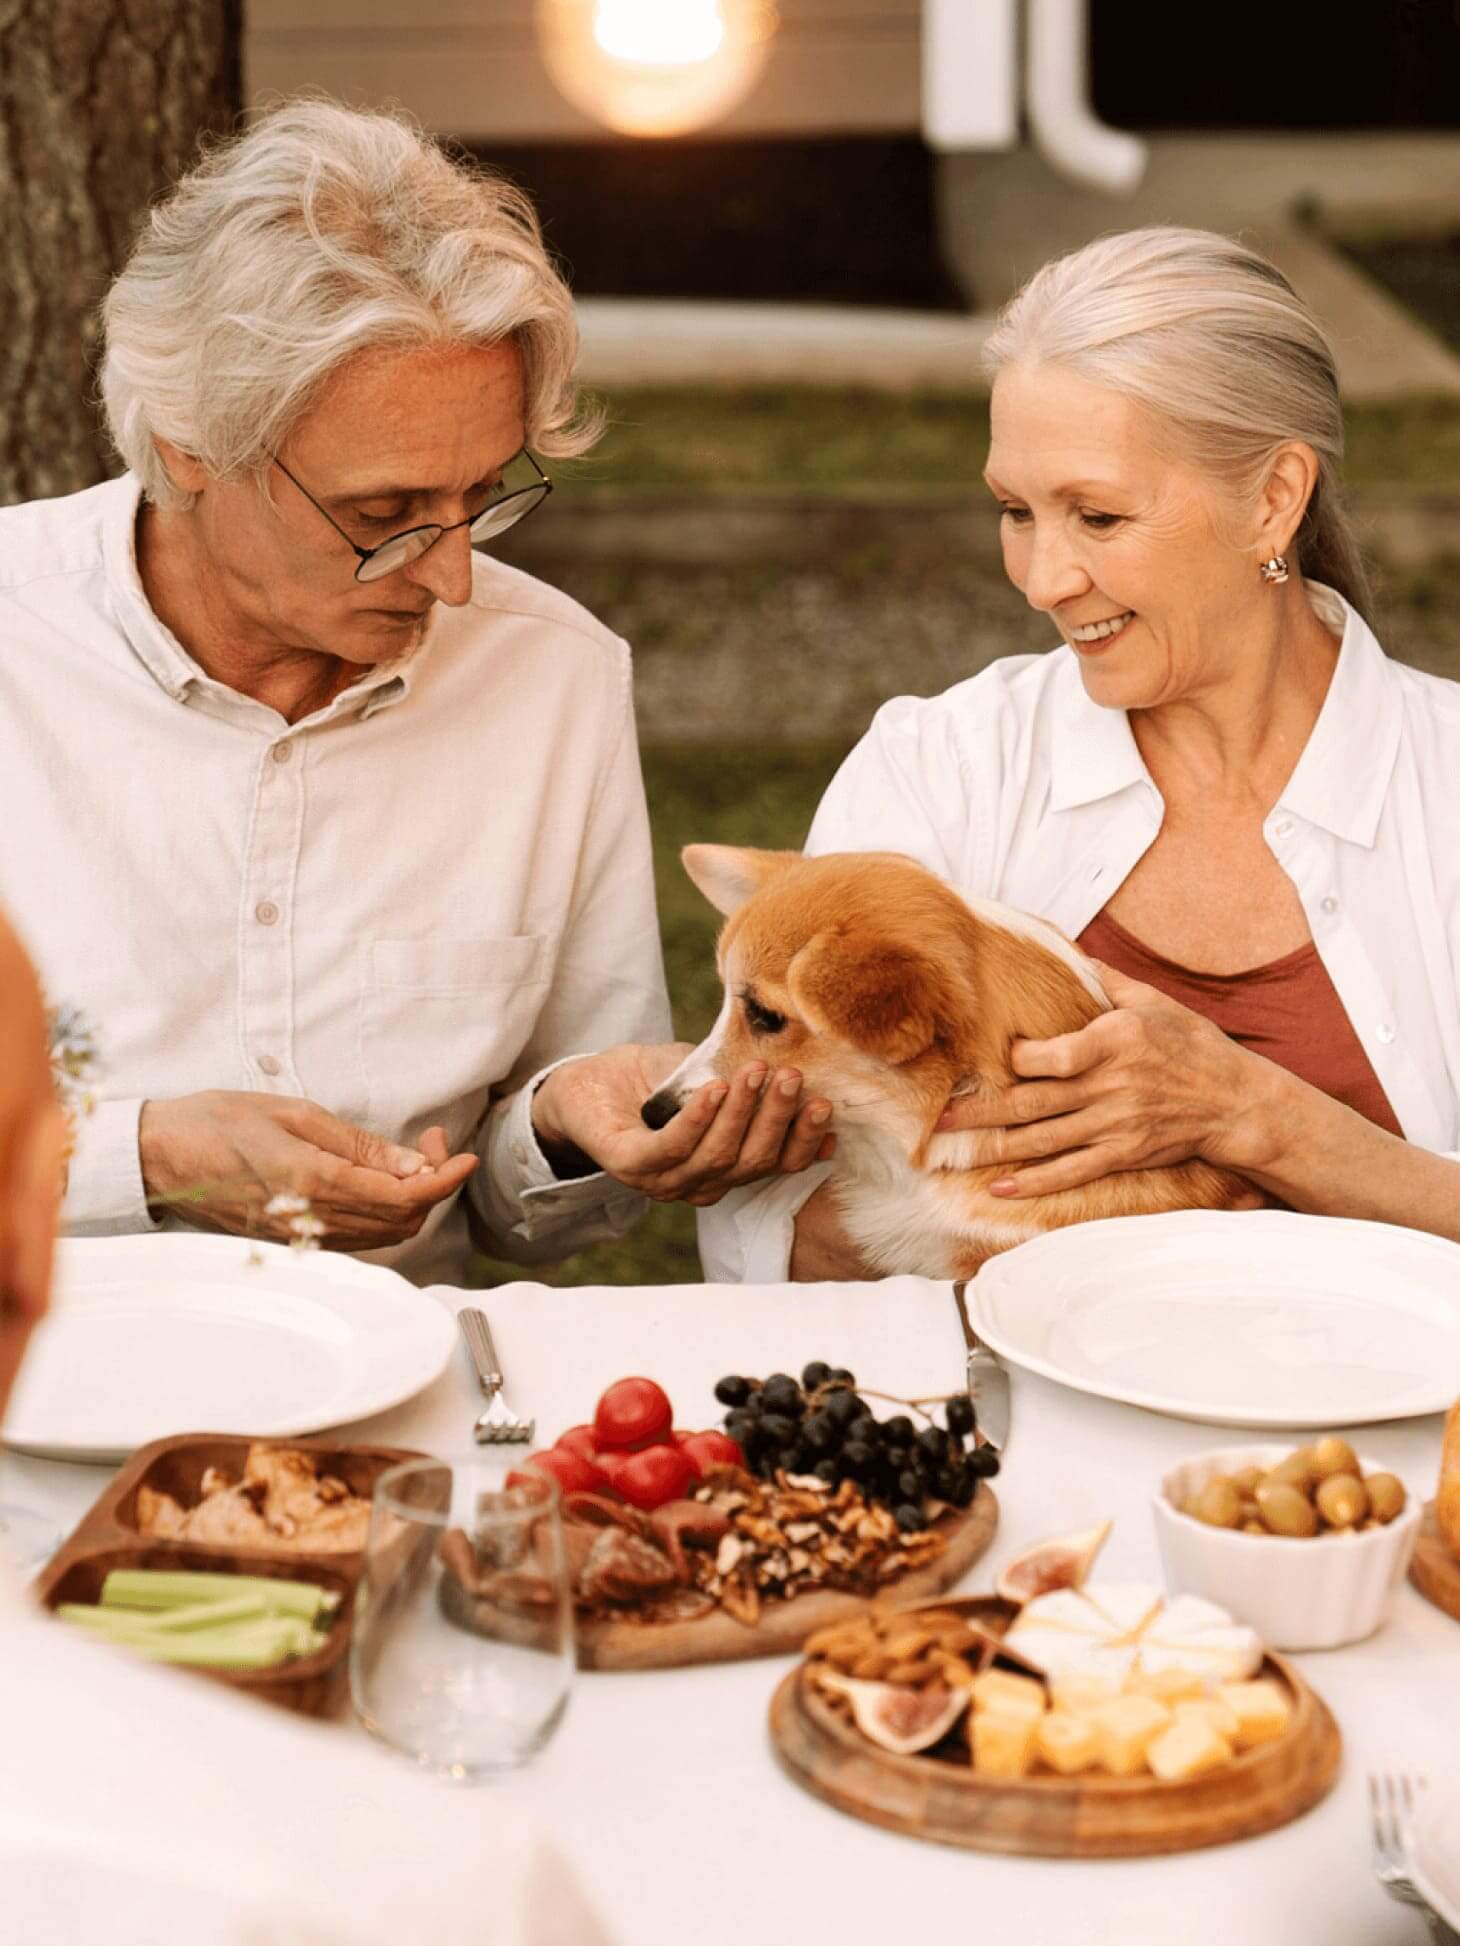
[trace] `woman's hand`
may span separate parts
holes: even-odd
[[[953,1098],[938,1125],[939,1131],[981,1130],[971,1163],[1020,1165],[990,1185],[992,1193],[1013,1198],[1068,1190],[1118,1172],[1172,1164],[1198,1157],[1240,1171],[1265,1064],[1254,1060],[1209,1021],[1152,988],[1096,962],[1114,1008],[1076,1032],[1041,1041],[1017,1041],[1010,1056],[1015,1073],[1028,1078],[991,1094]]]
[[[657,1201],[684,1201],[701,1207],[716,1203],[732,1188],[771,1175],[793,1173],[829,1156],[835,1139],[828,1134],[831,1104],[819,1098],[802,1103],[802,1078],[795,1069],[769,1070],[763,1062],[750,1063],[730,1080],[707,1083],[695,1092],[663,1130],[652,1130],[642,1121],[641,1108],[693,1049],[689,1045],[625,1046],[572,1061],[552,1071],[533,1099],[533,1123],[544,1152],[576,1149],[611,1176]]]

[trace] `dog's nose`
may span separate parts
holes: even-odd
[[[662,1130],[678,1113],[680,1104],[676,1098],[667,1092],[661,1091],[648,1099],[641,1108],[641,1119],[651,1130]]]

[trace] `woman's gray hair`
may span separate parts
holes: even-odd
[[[1004,308],[984,349],[985,365],[992,374],[1008,364],[1054,364],[1138,401],[1153,415],[1174,453],[1218,478],[1244,506],[1253,504],[1279,447],[1290,440],[1306,443],[1318,457],[1318,477],[1294,542],[1298,568],[1305,577],[1331,585],[1369,620],[1373,599],[1360,547],[1340,496],[1344,425],[1333,353],[1319,322],[1278,269],[1258,252],[1227,236],[1199,229],[1157,226],[1106,236],[1041,268]]]
[[[366,347],[517,342],[524,362],[527,445],[545,456],[572,456],[591,446],[600,426],[582,407],[573,377],[579,338],[568,288],[546,252],[536,213],[523,192],[482,168],[450,156],[400,114],[354,112],[326,99],[302,97],[266,111],[247,131],[215,147],[152,212],[106,299],[101,391],[112,441],[153,503],[185,508],[192,499],[171,481],[154,442],[161,436],[198,460],[217,478],[261,469],[338,365]]]

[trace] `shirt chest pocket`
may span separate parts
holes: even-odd
[[[361,1067],[367,1098],[366,1125],[397,1140],[415,1140],[432,1123],[444,1125],[453,1150],[468,1145],[485,1112],[491,1089],[513,1071],[532,1032],[551,986],[555,939],[547,934],[524,934],[491,938],[406,940],[376,939],[359,944],[361,1007]]]

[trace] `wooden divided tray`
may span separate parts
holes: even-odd
[[[1417,1537],[1409,1571],[1410,1579],[1422,1595],[1451,1616],[1460,1619],[1460,1562],[1441,1539],[1436,1522],[1435,1507],[1433,1501],[1427,1505],[1421,1530]]]
[[[866,1597],[838,1592],[820,1592],[766,1605],[757,1624],[748,1627],[721,1610],[690,1621],[656,1623],[613,1620],[578,1620],[577,1629],[579,1667],[600,1670],[640,1670],[749,1659],[795,1652],[815,1630],[853,1617],[866,1607]],[[967,1511],[946,1513],[937,1527],[948,1534],[948,1545],[934,1561],[888,1584],[877,1599],[898,1608],[920,1604],[955,1584],[987,1549],[998,1523],[997,1500],[986,1482],[982,1482]]]
[[[331,1714],[344,1699],[355,1587],[363,1570],[363,1552],[306,1551],[275,1545],[224,1546],[193,1540],[167,1540],[137,1531],[137,1492],[144,1484],[168,1494],[186,1509],[200,1500],[203,1474],[211,1465],[241,1475],[246,1451],[255,1442],[245,1437],[196,1432],[155,1441],[134,1452],[38,1577],[35,1590],[45,1607],[97,1600],[107,1571],[117,1567],[140,1567],[244,1574],[315,1582],[342,1597],[325,1645],[314,1654],[260,1671],[187,1670],[302,1714]],[[316,1457],[320,1474],[338,1476],[358,1497],[369,1498],[381,1473],[401,1461],[423,1456],[408,1450],[370,1446],[344,1446],[321,1439],[291,1438],[262,1442],[281,1450],[304,1451]]]
[[[959,1760],[927,1754],[900,1757],[874,1746],[816,1689],[803,1662],[778,1687],[770,1708],[770,1736],[781,1764],[795,1781],[850,1815],[925,1840],[990,1852],[1082,1858],[1147,1855],[1216,1845],[1264,1832],[1295,1819],[1323,1798],[1337,1773],[1342,1740],[1329,1710],[1283,1658],[1269,1654],[1260,1673],[1283,1683],[1293,1702],[1292,1722],[1282,1737],[1242,1752],[1228,1767],[1176,1784],[1150,1777],[1040,1775],[1001,1781],[974,1774],[963,1748]],[[936,1604],[1001,1633],[1017,1610],[996,1598],[946,1599]]]

